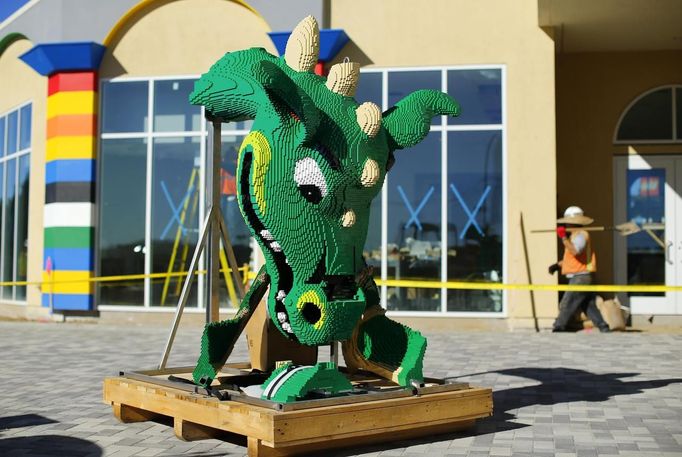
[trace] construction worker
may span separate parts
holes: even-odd
[[[588,285],[592,283],[592,275],[596,270],[596,254],[592,246],[588,231],[578,229],[591,224],[593,219],[585,216],[582,209],[577,206],[571,206],[566,209],[563,218],[558,219],[556,232],[564,247],[563,259],[549,267],[548,272],[553,275],[558,270],[569,279],[569,285]],[[609,328],[596,305],[596,296],[595,292],[575,291],[566,291],[559,305],[559,314],[553,325],[553,332],[559,332],[566,331],[567,324],[578,309],[583,310],[596,328],[603,332],[610,332]]]

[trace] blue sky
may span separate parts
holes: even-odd
[[[8,17],[18,9],[30,0],[0,0],[0,22],[4,21]]]

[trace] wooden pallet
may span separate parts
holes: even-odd
[[[425,387],[418,389],[402,389],[364,373],[351,377],[352,382],[367,389],[366,394],[349,397],[322,399],[283,405],[250,398],[239,394],[230,380],[244,381],[249,376],[244,366],[234,364],[219,376],[219,385],[213,393],[220,393],[220,386],[233,386],[222,392],[233,392],[226,401],[189,386],[167,381],[169,376],[189,378],[190,369],[184,368],[130,373],[104,379],[104,402],[112,405],[115,416],[124,423],[154,420],[172,422],[176,437],[188,441],[217,438],[248,446],[248,455],[252,457],[301,455],[320,450],[352,446],[447,433],[472,427],[477,419],[492,415],[492,389],[471,387],[466,384],[448,384],[429,379]]]

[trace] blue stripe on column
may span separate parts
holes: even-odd
[[[53,309],[57,311],[92,311],[94,302],[93,295],[87,294],[53,294]],[[42,295],[42,307],[49,307],[50,295],[46,293]]]
[[[52,270],[83,271],[90,271],[94,270],[94,259],[93,250],[89,248],[44,248],[44,254],[43,265],[45,265],[49,256],[52,261]]]
[[[46,163],[46,176],[45,180],[47,184],[59,182],[89,182],[95,180],[95,160],[89,159],[62,159],[60,160],[54,160]]]

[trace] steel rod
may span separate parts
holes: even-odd
[[[220,207],[220,188],[221,140],[221,120],[207,115],[208,127],[208,146],[207,169],[210,174],[206,178],[207,190],[206,194],[207,206],[214,216],[210,219],[210,227],[208,239],[207,260],[207,285],[208,299],[206,305],[206,323],[219,321],[219,311],[220,261],[219,257],[220,241],[220,235],[216,217],[222,218]]]
[[[213,215],[213,211],[209,210],[202,227],[201,233],[190,264],[187,275],[184,281],[173,322],[161,360],[159,364],[159,369],[165,369],[168,358],[176,335],[180,320],[184,311],[184,308],[188,299],[194,274],[197,270],[198,263],[205,244],[208,232],[210,228]]]

